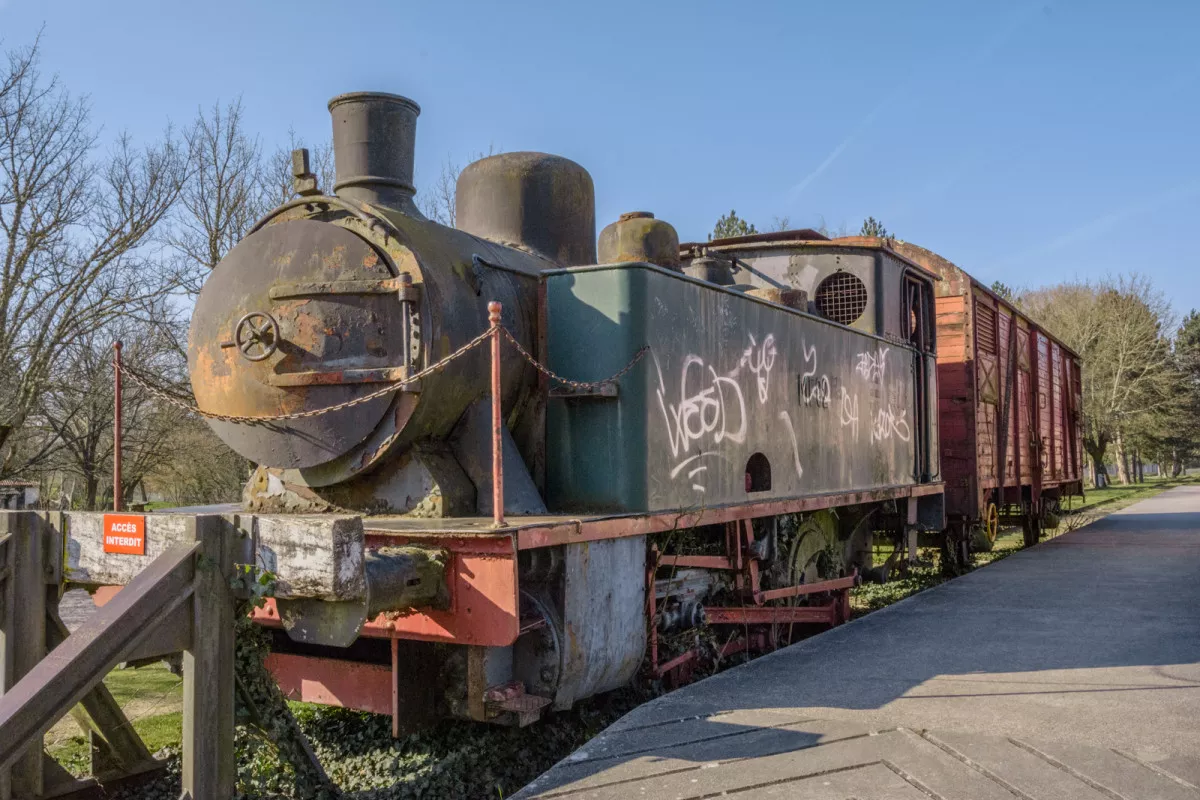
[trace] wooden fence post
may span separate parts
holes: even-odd
[[[6,548],[3,613],[0,645],[0,694],[10,690],[19,679],[31,671],[45,655],[46,641],[46,589],[43,571],[43,522],[34,511],[3,513]],[[33,797],[43,794],[43,741],[40,737],[33,741],[8,774],[0,777],[0,798],[7,800],[10,796]]]
[[[230,584],[238,548],[236,530],[218,515],[192,517],[188,523],[202,547],[197,563],[193,597],[193,633],[191,646],[184,653],[182,780],[182,797],[197,800],[232,797],[235,785],[234,626],[235,599]]]
[[[19,521],[15,514],[2,514],[0,518],[0,695],[4,694],[16,681],[13,672],[13,656],[14,598],[12,577],[14,557],[14,534],[19,532]],[[0,800],[12,800],[11,770],[0,768]]]

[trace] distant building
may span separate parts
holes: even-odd
[[[18,480],[0,480],[0,509],[9,510],[17,510],[35,507],[39,500],[39,484],[31,482]]]

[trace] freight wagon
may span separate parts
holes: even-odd
[[[892,249],[942,277],[936,285],[938,397],[942,436],[942,461],[948,524],[970,533],[975,547],[990,550],[1002,523],[1022,524],[1026,545],[1036,543],[1044,528],[1057,527],[1062,499],[1081,494],[1085,462],[1083,447],[1081,361],[1076,353],[997,294],[945,258],[911,243],[893,242]]]

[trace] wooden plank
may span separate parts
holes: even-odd
[[[284,598],[309,598],[342,601],[363,599],[366,593],[362,520],[357,516],[313,515],[266,515],[250,517],[235,514],[237,523],[243,523],[256,533],[257,547],[254,558],[263,568],[277,575],[276,597]],[[103,552],[103,513],[70,513],[67,528],[67,581],[87,585],[124,585],[172,545],[192,541],[191,525],[196,516],[184,514],[146,514],[145,519],[145,556]],[[238,559],[250,561],[252,540],[247,536],[241,545],[246,553]],[[224,524],[236,524],[233,518]]]
[[[6,694],[35,669],[46,654],[46,588],[43,573],[44,565],[43,520],[34,512],[18,512],[10,517],[10,550],[12,561],[12,592],[13,626],[10,630],[12,651],[3,685]],[[43,794],[43,731],[13,741],[25,744],[24,752],[13,764],[11,775],[12,793],[18,797],[34,797]]]
[[[362,517],[265,515],[255,517],[254,526],[257,538],[256,558],[260,566],[279,575],[276,596],[283,598],[316,598],[340,601],[357,600],[366,598]]]
[[[20,531],[21,517],[17,512],[3,513],[0,523],[0,568],[3,572],[3,577],[0,581],[0,702],[16,680],[13,674],[14,635],[16,618],[14,612],[14,581],[12,576],[14,569],[14,535]],[[11,770],[3,767],[0,771],[0,800],[11,800],[12,796]]]
[[[183,797],[197,800],[231,797],[235,787],[234,715],[234,601],[229,584],[235,561],[231,527],[218,516],[189,517],[188,527],[205,557],[203,567],[197,568],[193,585],[193,627],[198,634],[184,653],[182,776]]]
[[[153,757],[106,686],[101,681],[82,698],[81,703],[96,730],[102,737],[123,772],[137,771],[153,762]],[[51,650],[61,645],[69,635],[69,631],[59,616],[57,608],[50,608],[47,617],[47,643]],[[173,620],[168,617],[158,628],[174,628]]]
[[[145,526],[145,556],[103,552],[103,514],[92,512],[68,513],[66,537],[67,569],[66,577],[69,582],[87,585],[125,585],[159,556],[175,545],[189,541],[186,528],[189,516],[169,514],[147,514]]]

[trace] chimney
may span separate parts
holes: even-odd
[[[338,196],[393,208],[423,219],[414,202],[415,189],[413,180],[416,121],[421,109],[414,101],[399,95],[374,92],[356,92],[335,96],[328,105],[332,120],[336,177],[333,190]]]

